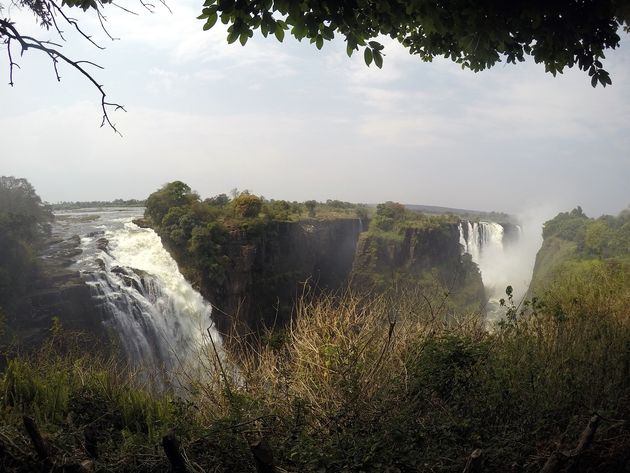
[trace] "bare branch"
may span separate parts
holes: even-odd
[[[14,67],[21,68],[18,64],[13,61],[11,49],[11,38],[8,38],[6,42],[7,46],[7,51],[9,62],[9,72],[10,80],[9,85],[14,87],[13,76]]]
[[[14,75],[15,68],[21,68],[14,60],[13,40],[20,44],[20,57],[27,51],[33,49],[44,53],[51,60],[57,81],[61,80],[60,72],[58,67],[60,61],[66,63],[82,74],[99,92],[101,96],[101,109],[103,114],[101,126],[107,125],[117,133],[120,134],[110,119],[109,111],[126,110],[122,105],[107,101],[104,88],[83,66],[90,66],[103,69],[99,64],[88,60],[72,60],[61,52],[62,45],[49,40],[38,39],[21,34],[10,18],[0,18],[0,45],[6,45],[9,68],[9,85],[14,86]],[[17,7],[21,5],[28,7],[37,19],[40,26],[47,30],[54,29],[64,43],[66,40],[66,33],[62,28],[63,22],[58,21],[57,15],[66,23],[72,26],[80,35],[94,46],[101,50],[106,49],[94,41],[80,26],[78,20],[67,15],[66,4],[61,0],[38,0],[32,4],[28,2],[25,4],[11,0],[11,4]],[[110,34],[105,25],[107,19],[102,10],[107,5],[113,5],[126,12],[135,15],[139,14],[111,0],[96,0],[88,7],[80,6],[84,11],[94,9],[103,32],[112,40],[118,39]],[[150,12],[154,12],[156,6],[147,0],[139,0],[141,6]],[[172,13],[165,0],[157,0],[165,7]],[[0,3],[0,14],[2,9]]]
[[[68,17],[65,13],[54,1],[50,0],[50,3],[56,12],[62,16],[66,22],[74,27],[78,33],[99,49],[103,50],[105,48],[96,43],[91,37],[81,30],[76,20],[76,19]],[[60,32],[60,36],[64,39]],[[58,33],[59,31],[58,27],[57,29]],[[55,24],[56,27],[56,21]]]
[[[138,16],[139,14],[120,5],[116,3],[112,2],[112,5],[128,13]]]
[[[119,39],[112,36],[107,29],[104,24],[107,20],[105,16],[102,13],[100,9],[97,9],[97,16],[99,20],[102,29],[111,40],[114,41]]]
[[[147,10],[152,13],[153,13],[155,9],[155,5],[144,1],[145,0],[140,0],[141,5]]]
[[[92,75],[83,68],[82,64],[86,64],[101,67],[90,61],[75,61],[69,58],[59,51],[51,46],[61,47],[57,44],[49,41],[44,41],[38,40],[29,36],[21,35],[12,23],[7,20],[0,20],[0,35],[5,36],[10,40],[15,40],[21,44],[21,54],[30,49],[33,49],[41,51],[48,55],[52,61],[58,82],[60,78],[57,65],[60,59],[78,71],[86,78],[97,88],[101,95],[101,107],[103,115],[101,125],[102,127],[106,124],[117,133],[120,134],[115,125],[111,120],[108,113],[108,107],[113,107],[115,111],[121,110],[126,111],[122,105],[106,101],[107,96],[102,85],[98,83]]]

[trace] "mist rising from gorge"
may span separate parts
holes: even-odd
[[[521,230],[517,242],[505,242],[502,251],[491,250],[483,253],[481,259],[482,276],[490,301],[507,297],[505,292],[507,285],[512,286],[515,303],[520,302],[525,296],[528,290],[534,267],[536,255],[542,244],[542,225],[557,213],[556,207],[549,205],[530,208],[516,215]]]

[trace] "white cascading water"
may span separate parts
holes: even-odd
[[[504,230],[503,226],[497,223],[484,221],[476,222],[467,221],[465,230],[462,223],[459,224],[460,242],[463,252],[470,254],[473,261],[478,265],[486,292],[489,298],[488,313],[489,319],[494,319],[497,311],[498,300],[504,296],[506,287],[510,284],[509,273],[506,269],[508,257],[503,244]]]
[[[117,225],[102,225],[100,235],[84,237],[82,241],[85,258],[78,262],[84,277],[109,317],[108,323],[119,336],[122,345],[132,366],[150,369],[160,368],[167,374],[184,369],[188,371],[199,368],[201,352],[210,342],[208,331],[220,351],[220,337],[211,320],[211,306],[185,279],[180,272],[176,263],[164,248],[160,239],[153,230],[141,228],[131,222],[131,216],[117,220]]]

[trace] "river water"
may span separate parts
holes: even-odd
[[[200,358],[212,340],[220,351],[222,341],[211,320],[212,307],[185,279],[179,271],[177,264],[163,246],[159,236],[151,229],[141,228],[132,222],[143,215],[144,208],[98,208],[55,212],[54,235],[60,238],[80,237],[81,253],[73,264],[90,288],[92,294],[102,311],[105,327],[121,345],[131,366],[163,373],[171,373],[202,368]]]

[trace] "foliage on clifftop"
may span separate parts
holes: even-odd
[[[446,224],[457,223],[461,220],[456,215],[430,215],[409,210],[401,204],[396,202],[389,201],[376,206],[376,213],[370,225],[370,232],[377,233],[389,233],[392,237],[397,234],[399,235],[407,229],[412,228],[427,230],[432,230],[437,229]]]
[[[44,461],[37,456],[23,426],[22,415],[33,417],[49,449],[48,462],[58,467],[89,461],[94,472],[167,472],[170,464],[161,445],[169,430],[176,434],[188,472],[254,473],[255,469],[251,446],[269,445],[275,465],[288,472],[461,473],[472,451],[480,448],[484,472],[540,472],[548,457],[572,450],[591,416],[598,413],[599,425],[585,450],[570,460],[572,471],[623,471],[630,458],[630,350],[629,286],[611,278],[558,282],[555,305],[541,309],[535,305],[525,313],[513,306],[507,321],[488,334],[477,317],[449,317],[443,309],[433,308],[416,292],[400,298],[359,298],[349,293],[300,304],[298,316],[283,340],[253,350],[249,348],[228,353],[221,372],[210,349],[198,354],[209,370],[203,379],[180,374],[180,391],[154,395],[138,387],[138,378],[106,360],[45,351],[32,359],[14,358],[0,378],[0,467],[9,472],[40,471]]]
[[[171,249],[178,252],[186,262],[185,266],[192,267],[201,273],[213,283],[219,285],[223,283],[225,275],[226,253],[224,246],[228,243],[228,238],[231,233],[237,233],[244,241],[253,243],[262,236],[268,236],[273,233],[273,223],[296,221],[312,218],[323,219],[366,217],[367,211],[366,206],[330,200],[325,203],[310,201],[302,203],[279,200],[268,200],[245,191],[241,192],[234,190],[231,197],[221,194],[204,200],[187,185],[179,181],[175,181],[166,185],[149,196],[146,205],[145,216],[151,219],[153,226]]]
[[[371,287],[377,291],[398,293],[409,290],[419,290],[437,307],[446,307],[451,311],[477,311],[486,300],[480,273],[470,256],[461,254],[457,224],[461,221],[455,215],[427,215],[412,211],[395,202],[387,202],[379,205],[367,231],[361,236],[353,272],[354,284],[359,287]]]
[[[587,217],[579,206],[570,212],[563,212],[545,223],[543,227],[543,245],[537,256],[532,283],[532,291],[539,293],[544,292],[545,286],[558,277],[565,277],[569,274],[601,270],[614,271],[621,270],[630,275],[630,209],[626,209],[617,216],[604,215],[596,219]]]

